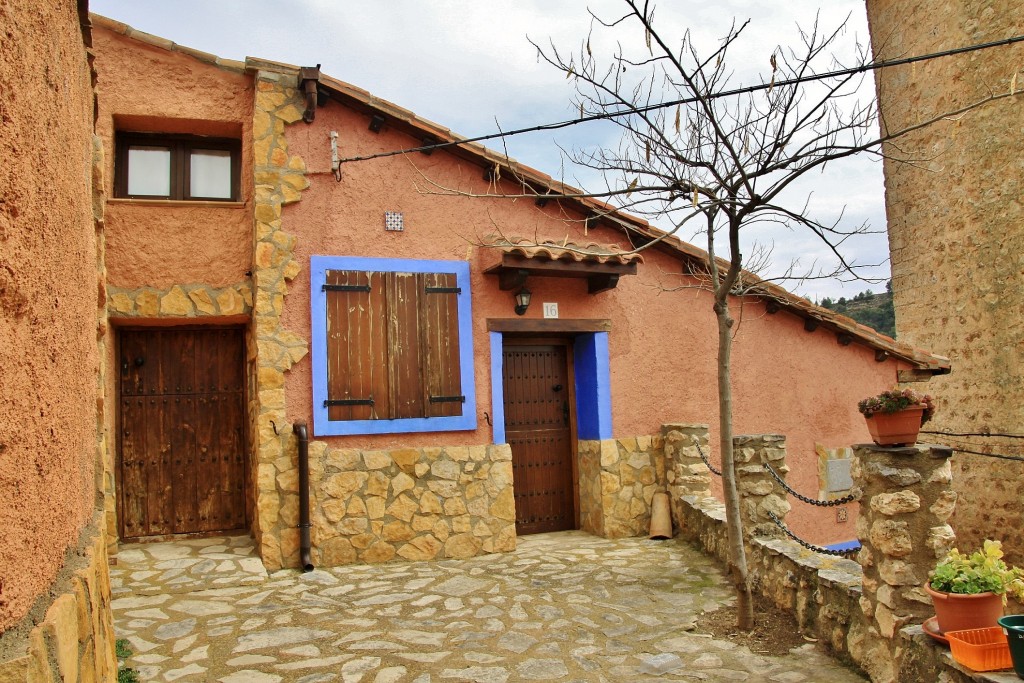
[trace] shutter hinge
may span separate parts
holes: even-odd
[[[456,396],[429,396],[429,403],[441,403],[454,402],[465,403],[466,399],[464,395],[460,395]]]
[[[322,284],[322,291],[336,291],[359,292],[371,292],[371,285],[354,285],[332,284]]]
[[[345,406],[374,405],[374,399],[372,398],[358,399],[329,399],[324,401],[324,407]]]
[[[425,286],[425,293],[430,294],[444,293],[448,293],[461,294],[462,290],[460,287],[439,287]]]

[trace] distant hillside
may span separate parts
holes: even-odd
[[[820,302],[821,306],[847,316],[886,335],[895,338],[895,321],[890,282],[885,293],[876,294],[869,290],[858,294],[849,300],[844,297],[834,300],[826,298]]]

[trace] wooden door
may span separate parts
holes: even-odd
[[[567,346],[552,344],[505,344],[503,351],[504,403],[506,436],[512,451],[514,492],[517,534],[528,534],[577,528],[572,441],[572,405]]]
[[[246,528],[244,414],[244,334],[240,328],[176,329],[126,330],[120,333],[120,449],[119,468],[120,534],[124,538],[237,530]]]

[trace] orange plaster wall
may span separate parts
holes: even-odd
[[[205,63],[189,55],[149,45],[99,27],[94,33],[101,96],[97,132],[102,136],[106,152],[108,197],[113,197],[114,130],[201,134],[242,138],[241,195],[244,205],[189,202],[149,202],[111,199],[106,205],[106,261],[109,285],[125,288],[148,287],[166,288],[175,284],[203,284],[221,286],[244,281],[252,263],[251,168],[252,78]]]
[[[290,285],[283,317],[284,326],[308,338],[310,326],[308,265],[311,254],[470,260],[472,277],[475,358],[479,429],[475,432],[435,433],[326,438],[332,445],[364,448],[485,443],[492,439],[482,413],[491,413],[490,348],[487,318],[514,318],[512,293],[499,291],[496,277],[481,274],[499,256],[476,245],[484,235],[500,230],[504,235],[624,243],[622,234],[604,230],[584,235],[578,215],[568,223],[554,202],[541,211],[528,198],[515,201],[429,195],[432,184],[479,193],[488,189],[480,167],[441,152],[383,159],[344,166],[340,183],[329,174],[329,130],[338,131],[342,157],[413,146],[413,139],[386,129],[379,135],[367,131],[367,117],[332,103],[318,111],[314,125],[297,124],[286,128],[291,152],[304,157],[312,184],[299,203],[284,208],[283,229],[298,236],[295,256],[304,271]],[[716,327],[709,292],[693,289],[663,291],[681,283],[677,261],[650,250],[637,276],[622,277],[616,290],[588,296],[584,281],[530,278],[534,302],[525,317],[542,318],[542,302],[558,302],[561,318],[609,318],[613,325],[610,340],[614,435],[620,437],[657,433],[663,423],[673,421],[710,423],[713,449],[717,455]],[[818,497],[816,441],[832,448],[870,440],[855,402],[896,383],[897,362],[876,363],[872,350],[856,344],[842,348],[827,331],[805,332],[802,319],[786,313],[768,315],[761,304],[746,302],[737,333],[733,360],[735,433],[781,433],[787,436],[791,481],[797,490]],[[824,543],[855,538],[854,512],[846,524],[835,525],[833,511],[796,504],[790,518],[792,528],[814,542]],[[287,373],[286,394],[289,420],[312,420],[310,362],[308,355]],[[392,234],[383,229],[385,211],[403,211],[406,231]]]
[[[0,634],[19,622],[55,579],[69,548],[76,548],[79,534],[92,515],[95,491],[97,376],[98,369],[96,239],[92,213],[92,88],[75,2],[1,4],[0,23],[6,35],[0,42],[0,215],[0,461],[3,465],[0,492]]]

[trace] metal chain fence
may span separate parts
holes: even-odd
[[[825,555],[851,558],[859,552],[859,547],[841,550],[833,550],[814,545],[801,539],[790,531],[780,519],[771,511],[767,511],[768,515],[779,528],[791,539],[806,549]]]
[[[786,483],[781,477],[769,464],[765,463],[763,466],[783,489],[800,501],[811,505],[823,507],[830,507],[842,505],[852,502],[858,498],[854,493],[838,499],[825,501],[811,498],[802,495],[791,488]]]
[[[850,558],[858,552],[860,548],[854,548],[842,550],[833,550],[814,545],[794,535],[777,516],[770,511],[766,511],[768,515],[779,528],[790,538],[806,549],[825,555]],[[809,498],[798,493],[788,486],[776,471],[767,464],[763,466],[772,476],[787,492],[803,502],[813,505],[824,507],[832,507],[852,502],[856,499],[856,495],[852,494],[842,498],[830,501],[823,501]],[[717,476],[722,476],[722,471],[715,469],[695,439],[695,444],[702,460],[711,472]]]
[[[715,469],[701,448],[698,441],[695,438],[694,442],[697,448],[701,458],[710,471],[717,476],[722,476],[722,471]]]

